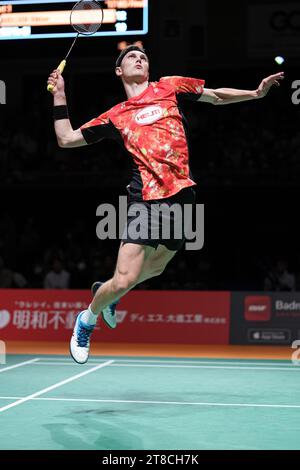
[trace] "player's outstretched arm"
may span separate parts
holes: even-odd
[[[224,105],[242,102],[265,97],[273,85],[280,86],[280,81],[284,79],[284,73],[280,71],[280,73],[272,75],[264,79],[256,90],[241,90],[229,88],[209,89],[205,88],[201,96],[198,101],[207,102],[216,105]]]
[[[284,78],[284,72],[281,72],[276,74],[268,76],[267,78],[263,79],[259,86],[257,90],[256,89],[257,98],[261,98],[265,97],[273,85],[278,86],[280,86],[280,80],[281,82]]]
[[[48,78],[47,84],[55,86],[51,92],[54,98],[54,126],[58,144],[61,148],[69,148],[85,146],[87,144],[80,129],[73,130],[68,114],[64,80],[61,74],[58,70],[54,70]]]

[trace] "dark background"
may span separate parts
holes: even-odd
[[[264,77],[282,70],[287,76],[281,87],[272,89],[266,99],[226,106],[213,106],[203,103],[185,103],[185,113],[190,127],[191,149],[191,167],[198,186],[198,202],[205,204],[205,246],[200,252],[180,252],[161,277],[139,287],[157,289],[262,290],[278,259],[283,259],[295,277],[295,288],[299,289],[300,279],[299,213],[300,141],[299,121],[300,106],[292,103],[292,82],[300,79],[299,61],[300,51],[300,9],[297,2],[189,0],[185,2],[151,0],[150,5],[150,27],[148,36],[125,37],[128,42],[142,40],[151,61],[151,81],[166,75],[184,75],[205,79],[207,88],[229,87],[255,90]],[[70,40],[38,40],[0,41],[0,79],[7,83],[7,105],[0,105],[0,262],[0,287],[43,287],[44,277],[51,268],[54,259],[59,258],[71,276],[70,288],[88,288],[94,280],[106,278],[112,274],[119,244],[112,241],[99,241],[96,237],[96,208],[103,202],[116,203],[119,195],[124,194],[129,178],[130,165],[127,157],[113,141],[106,141],[98,145],[76,149],[61,149],[57,146],[52,121],[52,96],[45,91],[48,73],[56,67],[70,45]],[[114,62],[117,55],[118,38],[82,38],[76,45],[64,74],[71,122],[75,128],[126,98],[120,83],[114,76]],[[280,54],[286,58],[284,66],[278,66],[273,59]],[[261,28],[261,17],[265,15],[268,19],[264,25],[269,35]],[[286,289],[275,281],[271,288],[275,290]],[[266,13],[256,13],[260,5]],[[253,36],[257,39],[258,47],[254,47]],[[259,16],[250,22],[253,12]]]

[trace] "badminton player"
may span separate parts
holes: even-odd
[[[161,78],[158,82],[149,82],[149,59],[144,50],[136,46],[130,46],[121,52],[116,62],[115,72],[122,82],[128,99],[83,125],[79,129],[73,130],[69,119],[63,78],[58,70],[54,70],[49,77],[47,83],[54,86],[52,93],[54,97],[54,125],[59,147],[69,148],[95,144],[106,138],[115,139],[123,145],[132,161],[133,166],[132,179],[129,185],[128,224],[134,224],[131,211],[137,203],[142,205],[139,221],[143,220],[149,229],[150,210],[154,204],[164,203],[170,206],[177,203],[182,207],[186,204],[195,204],[194,182],[189,170],[189,149],[185,122],[181,113],[179,104],[182,98],[219,105],[224,105],[263,98],[273,85],[279,86],[285,74],[279,73],[265,78],[256,90],[250,91],[226,88],[214,89],[205,88],[205,81],[201,79],[174,76]],[[76,320],[70,346],[71,355],[76,362],[83,364],[88,360],[91,335],[100,314],[108,327],[116,328],[116,306],[120,298],[138,284],[162,273],[167,265],[184,243],[185,237],[163,239],[159,222],[157,227],[151,227],[146,234],[137,238],[130,235],[131,229],[127,226],[121,241],[114,276],[106,282],[95,282],[92,288],[93,299],[87,310],[80,312]],[[170,210],[169,220],[164,219],[164,223],[175,224],[174,215]],[[159,230],[153,239],[151,228]]]

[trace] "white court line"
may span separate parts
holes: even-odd
[[[233,369],[242,370],[270,370],[299,371],[300,373],[300,368],[292,364],[289,368],[285,367],[254,367],[226,366],[214,366],[206,365],[208,366],[200,365],[172,365],[171,363],[167,365],[165,364],[146,364],[148,363],[140,364],[125,364],[123,363],[121,364],[114,363],[110,365],[113,367],[128,367],[161,368],[180,368],[209,369],[226,369],[235,370]],[[44,365],[59,366],[70,366],[74,367],[76,365],[69,362],[59,362],[59,363],[41,360],[33,365],[38,366],[38,365],[42,366]]]
[[[0,412],[3,412],[11,408],[19,405],[25,402],[30,400],[59,387],[66,384],[71,382],[88,374],[109,365],[114,361],[112,360],[103,363],[81,373],[71,377],[65,380],[48,387],[28,396],[23,398],[19,399],[15,402],[0,408]]]
[[[98,363],[102,360],[107,360],[114,359],[115,362],[136,363],[143,363],[176,364],[204,364],[211,365],[209,364],[228,365],[261,365],[274,366],[278,366],[295,367],[290,361],[289,363],[277,362],[269,360],[273,362],[266,362],[256,361],[250,362],[238,361],[232,360],[234,361],[215,361],[205,360],[201,361],[195,360],[175,360],[145,359],[120,359],[114,356],[110,357],[89,358],[89,363]],[[66,358],[46,357],[40,359],[43,361],[50,361],[67,362]]]
[[[195,406],[228,407],[239,407],[270,408],[285,408],[300,409],[300,405],[278,404],[264,404],[242,403],[228,403],[206,402],[185,402],[159,401],[137,400],[120,400],[98,399],[78,399],[54,398],[48,397],[50,398],[27,398],[28,400],[35,401],[51,401],[74,402],[99,403],[132,404],[138,404],[161,405],[184,405]],[[0,395],[0,399],[12,399],[18,397],[1,397]]]
[[[23,398],[21,397],[17,397],[13,396],[13,397],[2,396],[1,398],[0,396],[0,399],[7,400],[15,400]]]
[[[12,366],[6,367],[4,369],[0,369],[0,373],[5,372],[8,370],[11,370],[25,365],[35,363],[37,360],[38,362],[40,358],[37,358],[33,359],[16,364]]]
[[[112,364],[112,367],[129,367],[160,368],[180,368],[211,369],[215,369],[246,370],[273,370],[296,371],[300,373],[300,367],[295,366],[292,368],[270,367],[272,368],[266,367],[251,367],[245,366],[247,367],[235,366],[208,366],[198,365],[200,366],[194,365],[168,365],[138,364]]]
[[[64,366],[66,365],[74,367],[78,367],[78,365],[73,361],[58,362],[46,361],[41,360],[41,361],[35,363],[34,365],[47,365]],[[81,367],[91,367],[93,364],[94,366],[100,364],[100,362],[94,363],[96,362],[90,363],[89,361],[89,363],[81,365]]]

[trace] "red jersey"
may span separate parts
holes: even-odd
[[[95,143],[106,137],[119,140],[133,158],[134,170],[133,180],[129,186],[129,191],[137,195],[138,191],[143,200],[155,200],[172,196],[182,189],[196,184],[190,177],[188,144],[182,115],[179,108],[178,100],[180,96],[197,100],[202,94],[205,81],[198,79],[174,76],[161,78],[158,82],[151,82],[145,91],[139,95],[119,104],[82,126],[81,130],[85,139],[88,144]]]

